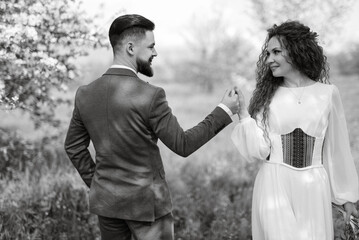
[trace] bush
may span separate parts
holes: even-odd
[[[7,130],[0,128],[0,179],[6,179],[10,180],[17,177],[15,176],[19,173],[23,173],[31,164],[33,159],[36,159],[36,157],[39,153],[39,150],[31,142],[23,140],[23,139],[15,134]]]
[[[85,189],[81,188],[75,188],[72,182],[59,178],[55,183],[51,183],[45,189],[39,190],[42,185],[33,186],[33,193],[38,193],[35,195],[30,194],[27,198],[24,193],[21,199],[9,199],[0,207],[0,217],[3,221],[0,225],[0,239],[93,239],[99,235],[96,225],[97,218],[93,215],[89,214],[88,210],[87,193]],[[54,177],[48,174],[47,181]],[[40,195],[38,194],[44,192]]]
[[[359,74],[359,44],[354,44],[348,46],[349,51],[343,52],[341,52],[333,56],[330,56],[332,65],[334,65],[334,69],[336,69],[344,76],[356,75]]]
[[[43,137],[42,139],[34,141],[27,140],[17,134],[9,129],[4,129],[0,128],[0,179],[13,180],[17,180],[23,178],[24,174],[28,177],[35,180],[40,178],[43,172],[47,172],[51,169],[55,169],[62,166],[68,166],[70,161],[64,161],[66,158],[62,145],[62,135],[64,134],[59,133],[55,135]]]
[[[0,170],[0,239],[95,239],[100,235],[97,226],[97,217],[90,214],[88,210],[87,189],[63,151],[62,135],[46,137],[36,141],[29,141],[22,138],[8,130],[1,129],[0,144],[1,149],[0,154],[1,159]]]
[[[242,239],[251,239],[251,226],[250,222],[251,208],[251,200],[252,182],[245,179],[236,177],[232,172],[240,171],[240,169],[229,169],[221,174],[214,176],[208,180],[209,173],[211,166],[203,168],[193,167],[193,164],[189,163],[183,167],[182,172],[187,190],[187,194],[184,195],[173,192],[174,207],[173,212],[175,223],[175,231],[176,239],[195,240]]]

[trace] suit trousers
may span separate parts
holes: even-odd
[[[102,240],[174,240],[174,235],[173,218],[172,213],[170,213],[157,219],[153,222],[146,222],[129,220],[110,218],[102,216],[98,216],[101,235]]]

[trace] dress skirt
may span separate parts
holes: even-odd
[[[334,235],[333,229],[330,186],[328,176],[323,166],[317,166],[302,168],[296,168],[285,164],[265,162],[261,167],[257,175],[254,186],[252,208],[252,230],[253,240],[332,240]]]

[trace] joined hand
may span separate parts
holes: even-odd
[[[240,119],[241,119],[248,116],[248,112],[247,112],[245,104],[245,100],[242,92],[236,87],[233,88],[233,89],[229,91],[227,90],[221,102],[222,103],[226,105],[232,112],[234,114],[238,114],[239,118]]]
[[[238,96],[235,92],[235,89],[231,89],[233,90],[226,90],[226,91],[222,99],[221,103],[225,105],[230,109],[233,114],[237,114],[240,110],[240,106]]]

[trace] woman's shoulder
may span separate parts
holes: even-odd
[[[317,88],[330,91],[336,90],[337,91],[338,89],[334,84],[328,83],[317,82],[314,84]]]
[[[318,86],[318,91],[319,91],[323,93],[329,97],[329,99],[339,99],[341,94],[338,88],[335,84],[331,84],[322,83],[318,82],[316,85]]]

